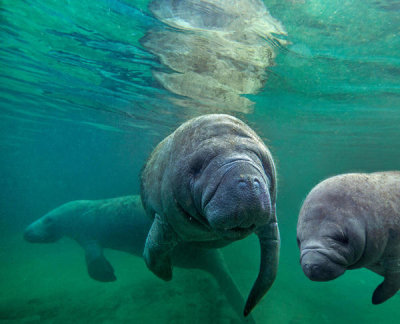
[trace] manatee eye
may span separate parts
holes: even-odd
[[[300,246],[300,240],[297,236],[297,240],[296,238],[297,242],[297,245]]]
[[[334,240],[340,243],[344,244],[348,244],[349,242],[349,240],[347,236],[342,233],[337,233],[331,238]]]

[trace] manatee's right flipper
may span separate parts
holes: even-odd
[[[115,281],[116,279],[113,268],[106,258],[105,258],[103,254],[102,247],[95,241],[90,242],[84,242],[86,243],[81,245],[84,249],[88,272],[90,277],[98,281],[104,282],[108,282]]]
[[[280,239],[278,225],[275,221],[260,228],[256,234],[258,235],[260,244],[261,254],[260,268],[258,276],[252,288],[247,300],[244,311],[246,317],[271,287],[276,277],[278,267],[279,257]]]
[[[392,258],[394,259],[384,260],[383,265],[385,271],[384,276],[384,280],[375,290],[373,294],[372,301],[373,304],[380,304],[384,302],[393,296],[400,288],[400,259],[396,258]]]
[[[152,225],[149,231],[145,244],[143,256],[147,266],[150,270],[160,278],[166,281],[172,280],[172,266],[171,255],[173,248],[178,244],[178,238],[176,234],[168,223],[162,220],[160,216],[156,214]]]

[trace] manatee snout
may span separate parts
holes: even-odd
[[[301,256],[301,264],[303,271],[307,277],[311,280],[316,281],[327,281],[332,280],[342,275],[345,271],[345,267],[342,265],[331,260],[327,255],[320,251],[316,250],[303,250]]]
[[[218,184],[214,194],[205,207],[205,213],[210,226],[225,236],[238,237],[246,236],[251,233],[260,226],[264,225],[269,221],[271,213],[271,201],[265,174],[250,162],[236,162],[227,169]]]
[[[33,226],[28,226],[25,230],[23,236],[25,240],[32,243],[37,241],[37,237],[36,233],[32,227]]]
[[[49,235],[48,235],[43,231],[37,229],[36,226],[32,226],[35,224],[32,224],[25,229],[24,234],[23,236],[25,240],[31,243],[41,243],[54,242],[55,240]]]
[[[57,235],[52,220],[40,219],[35,222],[31,224],[25,229],[23,237],[27,241],[31,243],[51,243],[57,241],[60,237],[60,235]]]

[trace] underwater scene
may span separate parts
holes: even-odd
[[[0,323],[230,323],[320,324],[325,323],[400,323],[400,129],[400,2],[396,0],[131,0],[1,0],[0,11]],[[324,179],[347,173],[354,175]]]

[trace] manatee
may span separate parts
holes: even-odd
[[[145,242],[151,223],[144,211],[139,197],[134,195],[110,199],[100,200],[81,200],[68,202],[51,211],[27,227],[23,236],[30,243],[49,243],[54,242],[65,236],[74,240],[84,249],[89,276],[97,281],[108,282],[116,280],[113,267],[103,254],[103,249],[107,248],[126,252],[138,256],[142,255]],[[228,301],[239,316],[243,316],[240,310],[244,302],[243,298],[227,267],[222,254],[219,250],[213,250],[201,248],[188,243],[181,243],[176,246],[172,253],[172,263],[178,267],[190,269],[199,269],[210,273],[216,280]],[[255,322],[251,318],[249,322]]]
[[[247,315],[271,287],[277,273],[279,250],[279,234],[276,215],[276,172],[272,157],[266,146],[253,130],[237,118],[223,114],[209,114],[192,119],[184,123],[158,145],[151,154],[142,171],[141,178],[141,196],[144,208],[153,222],[146,241],[144,252],[144,258],[149,269],[162,279],[169,281],[172,277],[172,268],[171,251],[180,242],[190,242],[198,247],[218,248],[244,238],[253,233],[258,236],[261,249],[261,260],[259,272],[246,303],[244,314]]]
[[[350,173],[332,177],[318,184],[308,195],[300,211],[297,228],[297,237],[301,255],[300,259],[302,268],[307,277],[315,281],[325,281],[332,280],[340,276],[347,270],[366,268],[384,277],[384,281],[373,291],[372,304],[380,304],[394,295],[400,287],[400,171],[391,172],[361,173]]]

